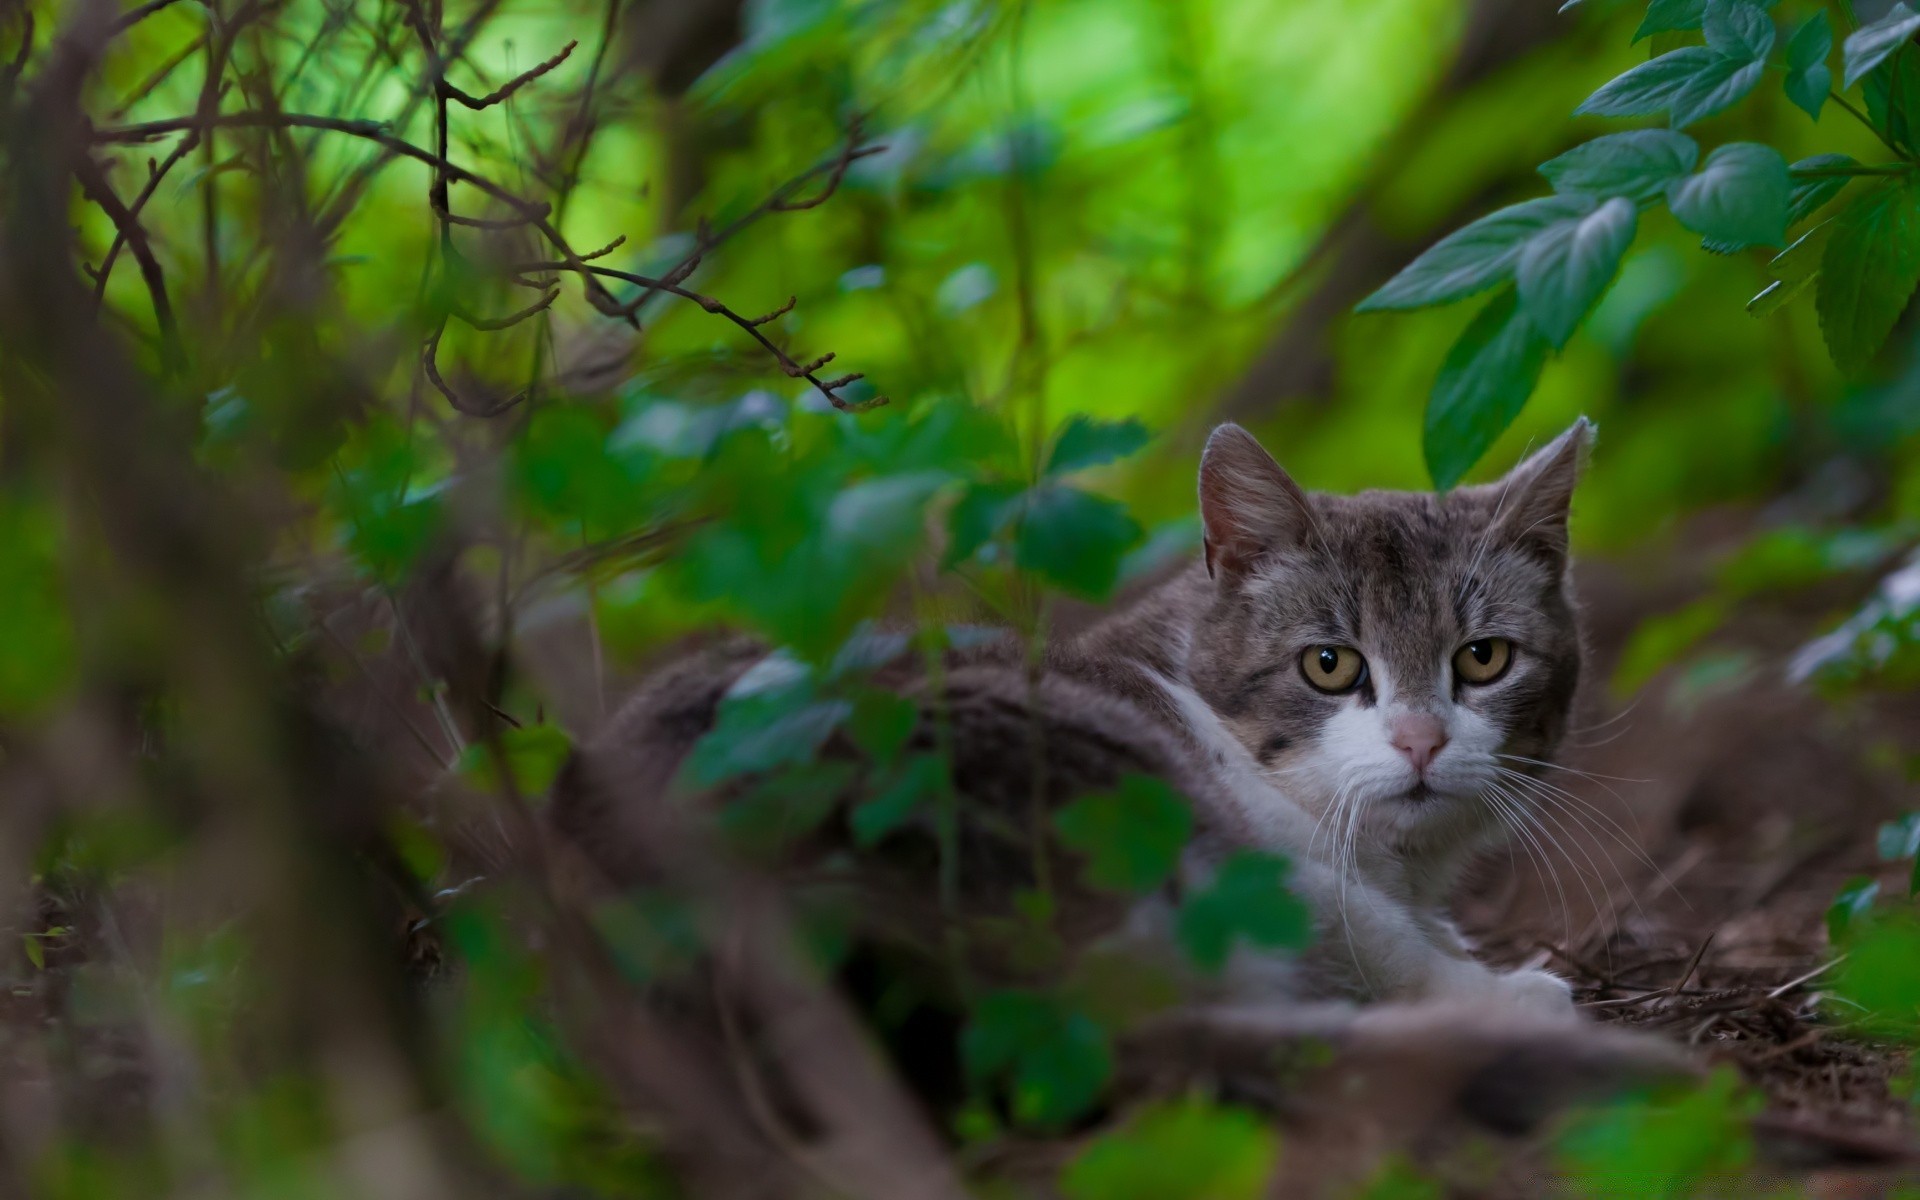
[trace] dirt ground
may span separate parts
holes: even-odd
[[[1575,983],[1577,1001],[1596,1019],[1676,1039],[1713,1064],[1730,1064],[1766,1094],[1769,1108],[1756,1125],[1756,1149],[1764,1163],[1817,1173],[1800,1181],[1813,1194],[1880,1195],[1910,1174],[1920,1157],[1911,1104],[1900,1092],[1907,1054],[1848,1031],[1843,1011],[1821,991],[1839,957],[1827,935],[1825,913],[1846,882],[1861,875],[1880,879],[1884,896],[1905,894],[1904,866],[1879,863],[1874,838],[1879,823],[1920,806],[1920,792],[1891,764],[1920,745],[1920,702],[1896,694],[1837,704],[1787,682],[1786,660],[1834,614],[1849,611],[1874,582],[1866,577],[1816,591],[1750,603],[1699,654],[1722,666],[1709,672],[1670,669],[1625,707],[1596,686],[1563,760],[1569,769],[1547,773],[1568,793],[1549,829],[1570,845],[1544,854],[1557,868],[1549,875],[1534,868],[1524,846],[1515,850],[1511,870],[1494,869],[1461,906],[1461,917],[1491,959],[1546,964]],[[1732,548],[1745,522],[1731,520],[1717,537],[1710,526],[1664,562],[1588,565],[1581,577],[1597,683],[1607,680],[1637,622],[1699,595],[1719,550]]]

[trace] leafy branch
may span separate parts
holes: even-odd
[[[1602,135],[1539,166],[1555,194],[1501,209],[1442,239],[1359,305],[1358,312],[1429,307],[1491,290],[1497,293],[1449,351],[1429,395],[1424,452],[1437,487],[1458,484],[1522,410],[1548,360],[1565,346],[1614,279],[1647,210],[1663,206],[1716,255],[1768,246],[1773,282],[1750,302],[1749,310],[1763,317],[1811,285],[1828,350],[1841,370],[1855,376],[1868,371],[1920,281],[1920,47],[1920,16],[1898,3],[1880,20],[1852,31],[1840,47],[1841,87],[1833,88],[1834,33],[1826,12],[1815,12],[1783,39],[1767,4],[1754,0],[1654,0],[1634,38],[1698,32],[1700,43],[1662,52],[1598,88],[1575,113],[1622,117],[1666,116],[1670,127]],[[1791,164],[1770,144],[1734,141],[1707,152],[1681,130],[1745,101],[1770,69],[1779,73],[1787,99],[1816,120],[1828,99],[1873,131],[1901,161],[1867,166],[1843,155],[1823,154]],[[1856,179],[1864,184],[1850,203],[1788,244],[1788,233],[1826,208]],[[1863,107],[1841,94],[1858,86]]]

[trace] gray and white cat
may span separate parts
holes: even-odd
[[[1447,902],[1468,864],[1508,836],[1537,793],[1525,779],[1545,768],[1563,735],[1580,670],[1581,650],[1568,576],[1569,502],[1592,432],[1584,418],[1498,483],[1440,494],[1383,492],[1344,496],[1305,494],[1245,429],[1227,424],[1214,431],[1202,459],[1198,488],[1205,535],[1204,558],[1130,610],[1096,627],[1056,659],[1068,671],[1099,663],[1098,675],[1176,725],[1205,766],[1212,835],[1195,844],[1196,871],[1235,838],[1287,854],[1297,864],[1293,883],[1322,917],[1321,950],[1308,959],[1309,974],[1278,982],[1290,991],[1371,998],[1492,1000],[1540,1012],[1571,1013],[1567,985],[1542,970],[1497,973],[1476,962],[1447,917]],[[1247,962],[1240,975],[1258,988],[1259,963]]]
[[[1239,953],[1227,976],[1236,999],[1462,1000],[1482,1010],[1571,1015],[1567,985],[1542,970],[1497,972],[1477,962],[1447,917],[1447,900],[1470,861],[1500,843],[1531,793],[1521,780],[1545,768],[1563,735],[1582,660],[1568,573],[1567,511],[1592,430],[1584,419],[1497,483],[1440,494],[1385,492],[1343,496],[1304,493],[1245,430],[1228,424],[1213,432],[1198,472],[1205,554],[1135,604],[1047,651],[1038,671],[1013,641],[955,657],[933,678],[903,660],[880,680],[922,705],[911,747],[946,754],[952,765],[959,827],[942,834],[929,807],[871,846],[847,835],[852,792],[790,852],[787,875],[858,892],[859,935],[912,955],[963,925],[974,977],[1032,978],[1024,935],[997,942],[998,931],[1023,928],[1021,894],[1051,886],[1053,931],[1071,947],[1122,942],[1167,946],[1173,895],[1136,903],[1079,884],[1076,857],[1044,836],[1051,823],[1034,806],[1058,806],[1138,772],[1162,777],[1194,804],[1197,831],[1173,890],[1201,883],[1224,855],[1249,846],[1282,852],[1295,863],[1290,885],[1313,908],[1321,936],[1301,958]],[[726,693],[767,651],[738,641],[703,651],[659,673],[568,768],[557,787],[552,818],[615,884],[672,876],[683,867],[668,828],[698,808],[673,801],[677,768]],[[858,758],[856,748],[835,742],[825,752]],[[960,893],[934,898],[942,876]]]

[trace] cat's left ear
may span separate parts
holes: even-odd
[[[1503,480],[1490,486],[1496,513],[1497,532],[1515,544],[1537,549],[1557,560],[1564,560],[1568,550],[1568,521],[1573,491],[1586,462],[1596,432],[1593,423],[1583,416],[1553,441],[1521,462]]]

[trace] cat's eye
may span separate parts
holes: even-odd
[[[1513,656],[1512,643],[1500,638],[1478,639],[1465,645],[1454,656],[1453,663],[1457,676],[1465,683],[1480,685],[1491,683],[1503,675],[1511,663]]]
[[[1302,673],[1310,685],[1321,691],[1336,694],[1351,690],[1361,682],[1365,674],[1366,662],[1358,651],[1345,646],[1312,646],[1303,651],[1301,662]]]

